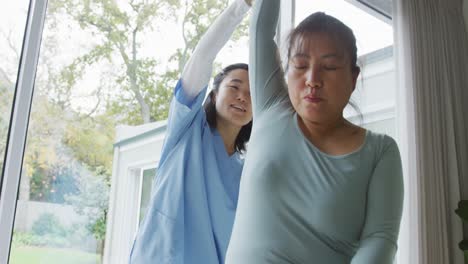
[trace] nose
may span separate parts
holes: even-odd
[[[241,101],[242,102],[247,102],[249,100],[250,96],[249,92],[245,92],[245,91],[243,92],[239,92],[238,95],[237,100]]]
[[[312,88],[320,88],[322,85],[322,79],[320,69],[317,67],[311,67],[307,74],[306,79],[306,86]]]

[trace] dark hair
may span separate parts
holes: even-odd
[[[352,29],[336,18],[321,12],[315,12],[306,18],[295,28],[291,32],[288,38],[287,55],[288,62],[290,59],[292,48],[300,38],[304,38],[314,33],[326,33],[333,37],[340,44],[350,57],[351,70],[353,73],[360,70],[360,68],[357,63],[357,50],[356,39],[352,30]],[[362,124],[363,116],[358,106],[355,102],[349,101],[349,105],[355,110]],[[285,67],[289,67],[289,63],[287,63]]]
[[[357,52],[356,39],[352,30],[339,20],[334,17],[321,12],[317,12],[310,15],[306,18],[294,29],[291,32],[288,39],[288,43],[287,58],[290,59],[292,48],[299,38],[308,36],[314,33],[326,33],[335,38],[349,55],[351,60],[351,70],[354,72],[359,69],[357,62]]]
[[[216,120],[217,115],[214,98],[215,95],[219,90],[220,85],[227,75],[233,70],[240,69],[248,71],[248,65],[244,63],[237,63],[228,66],[221,70],[214,78],[213,84],[213,88],[208,95],[208,97],[203,105],[205,110],[207,121],[211,128],[216,128],[217,121]],[[252,127],[252,121],[242,127],[237,136],[235,140],[235,150],[238,152],[244,152],[246,148],[246,144],[250,138],[251,131]]]

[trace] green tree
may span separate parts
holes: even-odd
[[[66,126],[63,132],[63,136],[62,141],[71,151],[74,158],[84,164],[93,171],[100,167],[106,168],[108,171],[112,167],[113,149],[113,145],[115,133],[115,122],[108,114],[102,114],[97,116],[91,117],[83,115],[77,116],[67,122]]]
[[[78,184],[79,191],[77,194],[66,196],[67,202],[73,205],[78,214],[86,217],[88,223],[86,226],[87,230],[94,236],[99,243],[98,254],[99,252],[102,256],[105,236],[109,193],[110,189],[108,180],[110,173],[105,167],[98,167],[89,174],[83,174],[80,178]]]
[[[92,33],[99,42],[88,52],[78,57],[69,65],[62,70],[57,84],[68,86],[61,91],[69,91],[85,73],[86,69],[105,60],[115,65],[116,72],[113,87],[107,87],[108,91],[112,90],[114,95],[113,99],[106,102],[105,106],[122,123],[137,125],[167,118],[170,99],[174,85],[189,56],[193,51],[199,39],[214,19],[228,4],[228,0],[175,0],[129,1],[128,6],[118,5],[115,1],[107,0],[84,1],[80,0],[59,0],[51,2],[51,11],[56,14],[67,14],[80,25],[81,29]],[[144,56],[141,51],[143,36],[149,32],[154,31],[162,21],[174,20],[181,12],[182,36],[184,45],[171,56],[167,68],[162,68],[160,63],[153,58]],[[235,39],[246,35],[245,23],[235,35]],[[157,40],[154,45],[156,50],[163,40]]]
[[[4,157],[4,152],[5,152],[8,129],[9,122],[11,111],[11,107],[13,99],[13,93],[15,88],[14,77],[16,73],[14,68],[19,60],[20,57],[17,49],[13,39],[14,29],[8,29],[8,33],[1,29],[0,30],[0,36],[3,40],[3,44],[8,48],[0,52],[0,56],[2,60],[2,64],[0,66],[0,157]],[[0,158],[0,172],[3,168],[3,159]]]
[[[104,98],[105,92],[95,94],[105,103],[101,105],[102,110],[95,113],[82,114],[67,125],[64,143],[73,150],[75,158],[83,162],[94,173],[103,167],[107,172],[100,172],[95,174],[104,178],[104,182],[109,182],[112,157],[112,145],[116,125],[121,123],[135,125],[167,118],[173,88],[189,56],[193,51],[201,36],[212,22],[228,4],[228,0],[160,1],[130,1],[127,8],[118,5],[113,1],[100,0],[87,1],[62,0],[53,2],[52,12],[57,15],[66,14],[79,24],[81,29],[92,33],[99,41],[92,49],[74,59],[72,63],[62,69],[54,82],[58,95],[66,100],[58,102],[62,106],[69,105],[70,92],[83,76],[88,69],[104,61],[113,64],[115,69],[110,87],[101,87],[97,89],[113,91],[114,97]],[[175,19],[178,10],[184,10],[181,14],[183,47],[177,50],[170,58],[167,68],[162,68],[160,63],[151,57],[144,57],[141,51],[143,36],[149,32],[156,29],[161,21]],[[84,208],[96,208],[97,205],[89,204],[89,200],[97,200],[86,196],[107,193],[102,191],[103,185],[95,185],[92,189],[80,184],[80,193],[70,198],[80,214]],[[104,239],[107,208],[107,204],[101,203],[98,207],[102,211],[91,213],[89,229],[98,240]],[[235,40],[247,34],[245,23],[235,35]],[[155,43],[155,49],[161,40]]]
[[[63,117],[65,107],[60,107],[52,100],[49,100],[54,97],[42,91],[48,91],[55,78],[48,72],[40,69],[52,69],[54,64],[52,58],[56,53],[54,36],[45,36],[40,65],[45,66],[40,68],[36,77],[36,86],[44,89],[35,89],[34,102],[31,113],[28,131],[27,150],[24,157],[23,174],[21,178],[21,186],[19,199],[26,200],[30,198],[41,201],[48,201],[50,197],[54,202],[61,201],[62,190],[54,188],[56,184],[69,176],[63,173],[71,163],[70,154],[65,148],[61,140],[61,132],[66,121]],[[15,42],[11,32],[7,34],[0,32],[1,40],[9,48],[0,52],[1,57],[5,57],[5,61],[0,67],[0,156],[4,153],[15,86],[15,79],[21,51],[21,42]],[[4,160],[0,159],[0,166]]]
[[[195,48],[196,44],[213,20],[228,4],[228,0],[129,0],[126,4],[113,0],[55,0],[49,2],[38,72],[36,76],[36,88],[28,135],[28,144],[25,159],[24,179],[32,179],[30,193],[33,198],[46,201],[53,191],[54,177],[60,171],[71,175],[67,170],[78,164],[85,168],[78,173],[76,185],[78,190],[64,195],[67,202],[74,205],[77,212],[88,217],[87,229],[102,243],[105,236],[109,182],[111,174],[115,128],[118,124],[137,125],[167,118],[173,88],[188,58]],[[164,21],[180,22],[183,44],[164,64],[146,55],[143,50],[146,35],[159,29]],[[65,63],[57,58],[61,54],[60,29],[64,21],[73,21],[91,40],[85,52],[80,52]],[[91,95],[97,98],[95,106],[90,109],[82,110],[73,106],[74,94],[86,74],[104,63],[112,66],[111,71],[101,79]],[[246,23],[235,34],[234,40],[246,35]],[[8,120],[0,120],[0,133],[7,130]],[[163,44],[163,39],[154,40],[154,49]],[[11,100],[12,95],[0,96]]]
[[[67,66],[61,73],[61,79],[69,81],[64,83],[70,87],[76,84],[76,80],[80,78],[88,67],[103,60],[107,60],[119,66],[116,81],[122,90],[122,98],[125,103],[130,99],[135,101],[139,111],[139,121],[146,123],[152,121],[150,109],[150,101],[147,95],[149,89],[156,87],[154,79],[148,76],[155,73],[154,67],[158,64],[154,59],[142,57],[139,51],[141,44],[141,36],[154,28],[154,19],[169,19],[175,16],[175,11],[180,5],[178,0],[129,1],[126,9],[119,6],[115,1],[107,0],[84,1],[80,0],[58,0],[52,2],[54,6],[50,9],[56,12],[63,11],[75,20],[83,30],[91,32],[97,39],[101,39],[100,43],[96,45],[87,53],[75,59],[73,63]]]
[[[12,98],[13,83],[9,79],[4,71],[0,68],[0,157],[3,157],[6,145],[6,141],[7,137],[10,113]],[[4,159],[0,158],[0,172],[3,167],[3,160]]]

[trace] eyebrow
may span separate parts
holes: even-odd
[[[230,80],[230,82],[234,82],[242,84],[244,82],[242,80],[238,79],[234,79]]]
[[[338,59],[342,58],[342,55],[341,55],[337,53],[330,53],[328,54],[322,55],[321,58],[323,59],[334,58],[338,58]],[[306,58],[310,58],[310,56],[308,54],[304,53],[298,53],[294,55],[293,58],[301,57]]]

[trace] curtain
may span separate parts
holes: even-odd
[[[468,32],[468,0],[464,0],[463,5],[464,18],[465,20],[466,29]]]
[[[468,40],[463,13],[463,0],[394,0],[393,20],[394,24],[396,65],[398,79],[397,96],[397,126],[405,177],[405,201],[397,260],[397,264],[463,264],[463,255],[457,244],[463,237],[462,222],[454,212],[460,199],[468,199]]]

